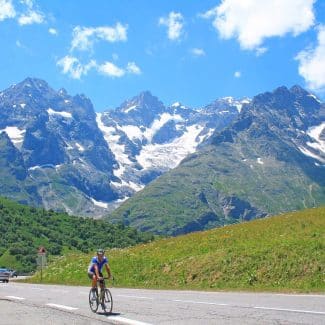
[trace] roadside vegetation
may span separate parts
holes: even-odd
[[[195,289],[226,290],[230,289],[245,290],[293,291],[302,292],[325,292],[325,207],[320,207],[257,220],[177,237],[162,239],[128,248],[122,249],[108,249],[107,253],[114,274],[116,286],[127,287],[182,289]],[[50,283],[84,285],[89,285],[89,281],[86,275],[86,270],[92,254],[77,254],[73,253],[56,258],[43,273],[43,283]],[[38,272],[30,281],[35,282],[41,281]]]
[[[27,206],[16,203],[0,197],[0,267],[8,267],[16,269],[20,273],[28,273],[36,270],[36,260],[38,248],[43,245],[46,248],[49,261],[55,256],[59,256],[68,252],[75,251],[86,253],[96,249],[99,246],[111,248],[114,247],[125,247],[149,241],[153,239],[153,235],[146,233],[141,233],[134,229],[120,224],[113,225],[105,221],[71,216],[65,213],[57,213],[53,211],[48,211]]]

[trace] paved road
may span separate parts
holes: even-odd
[[[20,325],[31,324],[35,325],[88,324],[128,324],[133,325],[156,324],[180,324],[184,325],[199,324],[287,324],[309,324],[316,325],[325,324],[325,295],[290,295],[284,294],[205,292],[127,289],[112,288],[114,303],[113,315],[95,314],[90,311],[88,304],[88,287],[25,284],[11,281],[8,285],[0,283],[0,325]]]

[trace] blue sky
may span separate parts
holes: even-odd
[[[44,79],[55,89],[64,88],[71,94],[83,93],[93,101],[96,112],[119,106],[123,101],[136,95],[143,90],[149,90],[167,105],[177,101],[191,107],[203,106],[220,97],[231,96],[240,98],[246,96],[251,97],[261,92],[269,91],[281,85],[290,86],[298,84],[310,90],[324,100],[325,96],[325,0],[301,0],[196,0],[86,0],[0,0],[0,68],[1,74],[0,89],[5,89],[29,76]]]

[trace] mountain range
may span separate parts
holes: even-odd
[[[146,186],[144,190],[137,193],[109,216],[109,220],[120,221],[143,230],[148,230],[161,234],[175,235],[263,217],[283,212],[321,205],[325,203],[325,106],[312,94],[298,86],[289,89],[281,87],[272,92],[268,92],[255,96],[250,103],[243,106],[240,113],[221,131],[216,129],[205,145],[194,153],[188,155],[179,165]]]
[[[145,231],[150,231],[160,234],[176,235],[266,216],[282,212],[325,204],[325,105],[315,96],[297,85],[291,88],[281,87],[273,91],[260,94],[251,99],[245,98],[240,100],[229,97],[221,98],[201,108],[189,108],[178,102],[166,107],[157,97],[146,91],[122,103],[119,107],[96,114],[90,100],[84,95],[70,96],[65,89],[54,90],[44,80],[28,78],[0,93],[0,194],[23,203],[78,215],[98,218],[104,216],[111,221],[124,223]]]
[[[35,78],[28,78],[0,93],[0,175],[2,180],[0,184],[0,194],[19,202],[84,216],[100,217],[117,208],[120,204],[160,175],[175,167],[188,155],[209,142],[214,131],[223,129],[237,117],[242,107],[249,104],[250,99],[236,100],[230,97],[219,99],[202,108],[196,109],[189,108],[179,103],[166,106],[148,91],[144,92],[125,102],[115,109],[96,114],[90,100],[84,95],[71,96],[63,89],[55,91],[43,80]]]

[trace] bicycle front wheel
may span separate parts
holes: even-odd
[[[97,311],[98,307],[98,297],[97,290],[93,290],[91,289],[89,293],[89,304],[91,311],[95,313]]]
[[[113,308],[113,302],[112,295],[109,289],[105,288],[104,291],[104,296],[102,298],[102,307],[105,313],[111,313]]]

